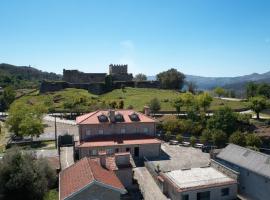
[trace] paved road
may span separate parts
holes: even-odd
[[[60,158],[61,166],[62,170],[68,167],[73,164],[74,164],[73,147],[61,147],[60,150]]]
[[[144,200],[167,200],[166,196],[162,193],[160,189],[153,179],[151,175],[145,167],[138,167],[134,169],[134,175],[135,179],[137,179],[141,192],[144,198]]]

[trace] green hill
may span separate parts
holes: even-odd
[[[127,108],[131,106],[136,110],[139,111],[143,110],[143,107],[149,103],[152,98],[158,98],[161,104],[161,111],[172,111],[176,110],[172,107],[171,102],[181,93],[171,90],[166,90],[143,88],[125,88],[124,90],[120,89],[112,90],[114,91],[101,95],[94,95],[85,90],[79,89],[75,89],[71,88],[60,91],[43,94],[40,94],[37,92],[26,95],[15,101],[22,102],[31,105],[39,105],[43,104],[52,110],[57,111],[65,111],[69,112],[71,108],[75,111],[84,112],[109,107],[109,103],[113,101],[117,102],[124,101],[124,107]],[[214,99],[211,105],[210,110],[216,110],[218,107],[226,105],[234,109],[242,109],[247,107],[246,102],[229,101],[218,99]]]
[[[0,85],[1,87],[12,86],[17,89],[20,88],[37,88],[42,80],[59,80],[61,79],[61,75],[56,75],[58,74],[52,73],[44,72],[35,68],[27,66],[17,66],[3,63],[1,64],[0,65]]]

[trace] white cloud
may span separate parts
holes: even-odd
[[[133,74],[137,73],[136,66],[136,57],[135,46],[133,42],[134,41],[128,40],[124,40],[120,42],[121,54],[121,55],[117,62],[120,64],[128,64],[128,69],[129,73],[133,73]]]

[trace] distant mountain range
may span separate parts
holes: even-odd
[[[257,83],[263,82],[270,83],[270,71],[262,74],[255,73],[248,75],[233,77],[207,77],[191,75],[186,75],[186,81],[190,81],[194,82],[197,86],[199,90],[210,90],[218,86],[223,87],[229,90],[233,90],[240,93],[245,91],[245,87],[248,82],[259,82]],[[15,84],[19,87],[19,86],[23,87],[23,84],[28,83],[25,85],[29,85],[28,82],[32,83],[33,82],[37,84],[44,79],[49,80],[62,80],[62,75],[54,73],[45,72],[29,66],[18,66],[2,63],[0,66],[0,86],[3,86],[3,84],[9,84],[9,82]],[[156,76],[147,76],[148,80],[156,80]]]
[[[256,73],[255,73],[248,75],[233,77],[207,77],[191,75],[186,75],[186,81],[193,82],[197,85],[198,89],[203,90],[210,90],[218,86],[228,89],[237,91],[245,89],[245,85],[249,82],[263,82],[270,83],[270,71],[268,72],[260,74]],[[149,75],[148,80],[154,80],[157,78],[154,76],[150,76]]]

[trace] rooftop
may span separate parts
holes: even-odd
[[[90,140],[92,141],[86,142],[81,142],[79,146],[77,146],[82,148],[85,147],[102,147],[107,146],[124,145],[128,145],[147,144],[161,144],[161,141],[153,137],[145,135],[119,135],[115,136],[104,136],[101,138],[94,138]]]
[[[233,179],[228,177],[222,173],[213,168],[209,167],[205,167],[207,168],[194,168],[183,170],[177,170],[165,173],[165,178],[167,178],[179,189],[177,190],[184,191],[190,189],[206,187],[209,187],[215,185],[222,185],[233,184],[237,181]]]
[[[242,147],[237,145],[231,144],[230,144],[224,148],[217,156],[218,159],[221,159],[239,166],[254,172],[263,176],[269,177],[270,179],[270,156],[266,154],[265,154]]]
[[[76,123],[79,124],[101,124],[112,123],[109,119],[109,114],[110,110],[100,110],[85,114],[76,118]],[[146,122],[155,122],[155,120],[150,117],[143,114],[139,112],[135,112],[134,110],[126,110],[122,109],[124,110],[114,110],[115,114],[115,116],[120,115],[118,116],[122,116],[121,120],[114,122],[115,123],[127,123]],[[135,116],[135,118],[132,117]]]
[[[124,194],[126,191],[124,187],[120,181],[113,172],[105,169],[101,167],[100,163],[95,160],[88,158],[84,158],[79,161],[71,166],[60,172],[59,184],[60,200],[63,200],[73,195],[82,190],[87,186],[94,182],[100,184],[100,183]]]

